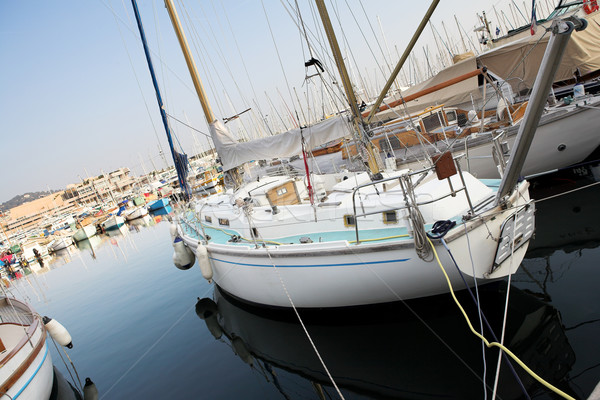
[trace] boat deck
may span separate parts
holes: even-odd
[[[1,343],[4,348],[0,347],[0,358],[7,354],[19,344],[21,340],[26,334],[26,327],[19,325],[11,323],[0,323],[0,337]]]

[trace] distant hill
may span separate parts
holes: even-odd
[[[25,194],[15,196],[10,200],[0,204],[0,211],[5,212],[13,208],[25,203],[47,196],[52,193],[57,192],[57,190],[52,190],[50,191],[45,191],[25,193]]]

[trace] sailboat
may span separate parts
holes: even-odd
[[[420,170],[381,171],[368,141],[362,143],[370,171],[353,173],[347,171],[326,175],[308,175],[302,178],[286,176],[260,178],[221,195],[214,195],[191,203],[188,209],[179,214],[171,230],[175,265],[182,269],[191,268],[197,257],[204,277],[235,298],[264,306],[306,308],[339,307],[380,303],[436,295],[480,281],[493,281],[514,273],[518,269],[534,230],[534,205],[529,199],[527,181],[518,182],[519,173],[540,117],[551,80],[553,65],[545,58],[545,72],[541,74],[519,133],[517,149],[512,153],[502,181],[482,181],[461,170],[460,165],[446,152],[433,166]],[[237,167],[246,161],[261,158],[272,152],[298,154],[347,134],[351,125],[364,140],[359,112],[351,89],[346,92],[355,117],[350,121],[342,115],[321,124],[256,141],[238,143],[212,113],[171,1],[166,0],[166,5],[192,75],[223,170],[235,181]],[[548,58],[559,56],[573,25],[562,24],[548,49]],[[334,35],[327,34],[345,87],[351,88]],[[323,23],[332,30],[323,2],[317,1]],[[143,29],[133,0],[141,35]]]

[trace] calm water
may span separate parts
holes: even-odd
[[[156,216],[148,225],[131,226],[58,256],[47,273],[19,281],[13,289],[16,296],[27,299],[40,314],[52,316],[69,329],[75,346],[69,353],[82,380],[88,375],[95,381],[102,399],[340,399],[293,313],[248,308],[223,295],[201,277],[198,267],[183,272],[173,267],[168,222]],[[500,336],[506,289],[511,289],[505,343],[540,375],[576,398],[587,398],[600,379],[600,347],[597,342],[600,324],[599,262],[600,214],[597,210],[600,185],[569,195],[538,203],[536,239],[518,273],[508,281],[480,287],[483,309],[491,326]],[[394,398],[437,398],[484,399],[482,344],[469,332],[465,322],[448,295],[381,306],[301,314],[312,339],[345,399]],[[564,175],[540,183],[534,193],[539,199],[552,193],[554,189],[567,190],[592,181]],[[498,394],[503,399],[526,398],[506,364],[501,364]],[[556,398],[516,367],[522,383],[532,399]],[[486,352],[486,383],[491,394],[499,352],[492,350]],[[478,322],[471,299],[464,291],[459,297],[476,327]],[[53,349],[53,361],[66,377],[70,376],[57,352]]]

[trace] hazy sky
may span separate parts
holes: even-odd
[[[25,192],[64,188],[86,177],[128,166],[135,175],[166,165],[158,152],[162,146],[168,163],[172,163],[130,1],[21,0],[0,2],[0,51],[2,62],[0,77],[0,134],[2,147],[0,203]],[[175,3],[180,16],[192,21],[192,29],[187,25],[188,40],[198,51],[195,56],[217,118],[230,116],[249,107],[268,110],[270,102],[281,109],[292,102],[293,88],[303,97],[305,72],[304,63],[309,57],[305,41],[284,5],[293,10],[295,1],[247,0],[239,1],[196,0]],[[383,53],[388,55],[381,28],[395,64],[429,6],[429,2],[381,0],[326,0],[343,48],[345,36],[351,52],[344,50],[356,63],[354,73],[363,74],[371,86],[381,85],[376,78]],[[205,121],[165,8],[161,0],[139,0],[139,6],[168,113],[203,132],[207,132]],[[511,18],[507,1],[442,0],[431,20],[443,38],[445,26],[451,42],[442,45],[462,47],[454,19],[455,14],[466,31],[470,32],[477,23],[476,13],[486,12],[496,27],[493,5]],[[176,141],[190,155],[207,142],[202,135],[172,120]],[[428,43],[430,53],[437,52],[429,26],[416,47],[417,55],[421,58]],[[298,0],[305,24],[314,30],[313,1]],[[244,116],[246,125],[254,124],[249,113]],[[343,34],[337,21],[337,14],[342,22]],[[368,37],[370,49],[362,36]],[[381,43],[376,44],[373,31]],[[523,1],[517,1],[522,10]]]

